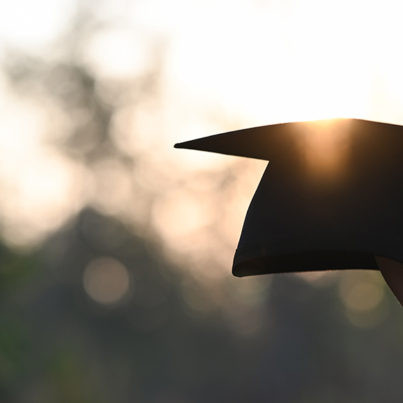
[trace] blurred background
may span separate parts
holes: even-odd
[[[231,265],[246,210],[265,166],[265,162],[173,149],[174,143],[230,130],[279,122],[335,117],[352,117],[403,124],[403,61],[400,54],[402,31],[400,7],[397,1],[241,0],[166,0],[0,0],[0,399],[1,403],[108,402],[170,403],[235,402],[325,403],[396,402],[403,398],[400,379],[403,372],[403,312],[378,273],[365,271],[266,276],[240,279],[231,277]]]

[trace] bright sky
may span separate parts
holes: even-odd
[[[316,0],[276,2],[225,1],[213,2],[187,2],[180,0],[164,3],[157,0],[141,3],[139,18],[143,18],[152,29],[170,32],[172,43],[169,56],[170,79],[177,83],[187,94],[225,105],[243,115],[253,124],[343,116],[352,117],[369,115],[376,109],[375,115],[385,115],[385,119],[401,120],[403,115],[389,117],[383,104],[388,103],[387,93],[376,94],[377,79],[385,80],[402,101],[402,79],[400,73],[403,61],[398,51],[403,31],[398,19],[402,6],[397,2],[346,1],[324,2]]]
[[[223,127],[237,128],[289,121],[336,117],[357,117],[403,124],[403,59],[400,54],[403,27],[401,23],[402,7],[396,0],[372,1],[341,0],[330,2],[318,0],[257,1],[243,0],[172,0],[98,1],[96,9],[99,18],[113,23],[85,42],[85,59],[100,77],[127,77],[139,75],[146,70],[153,57],[151,44],[158,41],[166,45],[164,104],[158,118],[163,121],[164,133],[154,128],[155,115],[144,111],[144,138],[138,144],[160,144],[169,149],[168,159],[187,158],[170,149],[173,143],[213,133]],[[6,78],[0,78],[0,172],[6,183],[12,183],[22,204],[30,206],[26,214],[19,214],[11,207],[1,207],[10,221],[20,222],[31,211],[52,212],[40,232],[59,224],[52,217],[66,217],[79,206],[67,208],[64,201],[69,193],[83,202],[88,180],[84,170],[49,152],[43,147],[43,111],[14,98],[7,86]],[[71,0],[0,0],[0,44],[16,47],[32,53],[46,52],[50,44],[65,31],[74,12],[76,2]],[[214,160],[192,154],[186,162],[200,167]]]

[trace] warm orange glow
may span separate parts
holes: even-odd
[[[303,122],[300,124],[301,136],[301,152],[303,152],[310,174],[314,173],[314,176],[323,176],[327,178],[334,177],[342,172],[346,164],[347,159],[349,155],[350,135],[349,130],[350,120],[334,119],[329,120],[323,120],[311,122]]]

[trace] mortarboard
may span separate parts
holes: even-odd
[[[270,273],[349,269],[378,269],[374,254],[403,263],[403,126],[356,119],[333,119],[307,122],[294,122],[257,127],[220,134],[178,144],[175,148],[184,148],[268,160],[268,165],[248,209],[233,265],[233,274],[240,277],[245,276]]]

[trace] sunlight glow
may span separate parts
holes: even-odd
[[[298,127],[300,134],[300,148],[305,157],[306,162],[309,172],[316,177],[323,177],[327,180],[340,176],[348,165],[345,163],[350,154],[350,136],[349,127],[352,121],[341,119],[328,119],[310,122],[301,122]]]
[[[170,57],[170,75],[191,94],[208,99],[220,99],[223,104],[230,105],[257,124],[262,124],[336,117],[359,117],[368,112],[369,94],[374,65],[370,63],[368,49],[374,34],[364,23],[364,32],[358,32],[354,12],[359,13],[360,9],[346,11],[346,4],[327,10],[329,5],[316,2],[297,3],[293,15],[289,16],[274,9],[258,15],[252,6],[248,7],[238,2],[225,22],[226,30],[222,31],[223,20],[212,18],[206,31],[198,24],[204,24],[203,18],[192,21],[195,25],[189,34],[176,38]],[[243,30],[236,29],[242,20]],[[208,14],[211,10],[207,6],[204,12]]]

